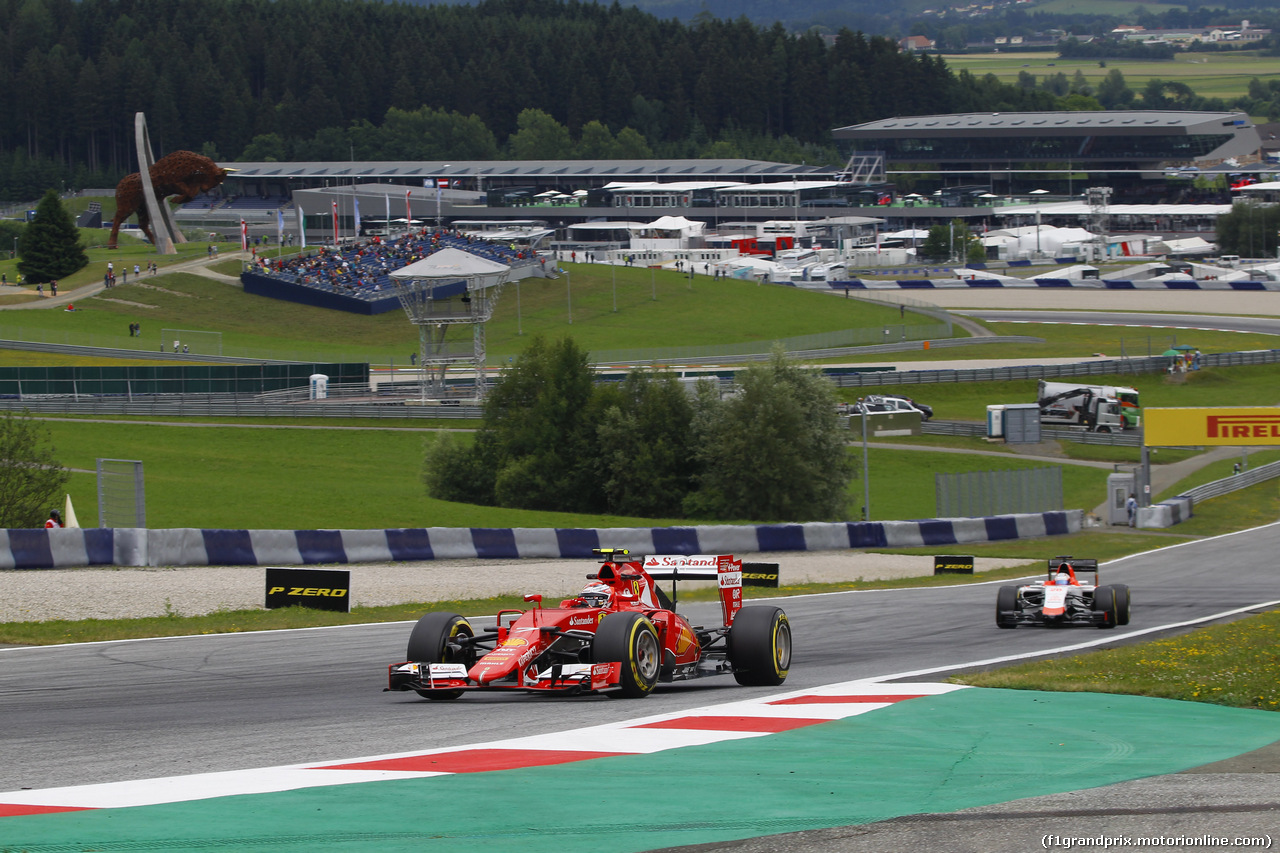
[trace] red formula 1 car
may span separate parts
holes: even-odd
[[[742,606],[743,569],[741,561],[729,556],[651,556],[643,560],[625,561],[626,550],[597,550],[604,562],[579,596],[561,601],[557,607],[542,607],[541,595],[525,595],[532,609],[500,611],[493,625],[478,633],[462,615],[434,611],[422,617],[409,636],[407,662],[390,665],[388,691],[414,691],[428,699],[456,699],[468,690],[502,690],[562,693],[608,692],[628,697],[644,697],[659,683],[730,673],[743,685],[780,685],[787,677],[791,654],[791,629],[784,611],[774,606]],[[718,580],[724,624],[713,627],[693,626],[675,610],[676,583],[680,580]],[[747,585],[778,585],[776,572],[770,576],[745,578]],[[672,580],[672,599],[656,584],[660,580]]]
[[[1092,625],[1106,629],[1130,623],[1130,591],[1127,585],[1119,584],[1098,586],[1099,574],[1096,560],[1062,556],[1049,559],[1047,580],[1020,586],[1002,586],[997,593],[996,623],[999,628],[1014,628],[1021,624],[1060,626],[1073,625]],[[1092,583],[1078,579],[1080,574],[1093,574]]]

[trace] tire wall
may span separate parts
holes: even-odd
[[[936,547],[1074,533],[1082,529],[1083,511],[1071,510],[970,519],[645,528],[559,529],[489,528],[404,528],[385,530],[312,530],[106,529],[0,530],[0,569],[38,569],[98,566],[299,565],[444,559],[591,558],[593,548],[628,548],[632,554],[738,554],[762,552],[859,549],[893,547]]]

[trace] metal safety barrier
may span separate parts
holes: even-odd
[[[1096,445],[1140,447],[1142,442],[1142,433],[1138,431],[1130,431],[1105,433],[1050,427],[1042,427],[1041,436],[1043,440],[1070,441],[1083,444]],[[987,427],[985,423],[975,422],[931,420],[920,425],[923,434],[981,437],[987,436]]]
[[[1275,478],[1280,478],[1280,460],[1260,466],[1230,477],[1214,481],[1182,492],[1180,496],[1191,498],[1194,504],[1207,499],[1224,495]]]

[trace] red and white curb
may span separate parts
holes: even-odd
[[[801,691],[572,730],[465,746],[375,756],[355,759],[80,786],[0,793],[0,817],[161,804],[237,795],[258,794],[317,787],[554,765],[605,757],[646,754],[725,741],[753,738],[871,712],[901,701],[966,689],[959,685],[928,683],[911,684],[853,681]]]

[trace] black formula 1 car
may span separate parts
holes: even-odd
[[[1020,586],[1002,586],[997,593],[996,623],[999,628],[1010,629],[1022,624],[1052,626],[1093,625],[1105,629],[1128,624],[1130,619],[1130,591],[1128,585],[1118,584],[1100,586],[1097,560],[1062,556],[1049,559],[1047,580]],[[1093,574],[1093,584],[1079,580],[1078,574]]]
[[[455,699],[469,691],[517,690],[539,693],[602,693],[636,698],[646,696],[656,684],[729,673],[742,685],[781,685],[787,676],[791,657],[791,629],[784,611],[771,605],[742,606],[743,585],[778,586],[777,572],[743,571],[743,564],[731,556],[651,556],[641,560],[625,561],[626,550],[598,550],[603,563],[580,594],[553,607],[542,607],[542,595],[525,595],[532,609],[499,611],[495,623],[477,632],[466,618],[456,613],[428,613],[419,620],[408,640],[407,661],[389,666],[387,691],[413,691],[428,699]],[[680,580],[717,581],[723,617],[721,625],[695,626],[675,611],[676,582]],[[658,580],[672,580],[672,599],[657,585]]]

